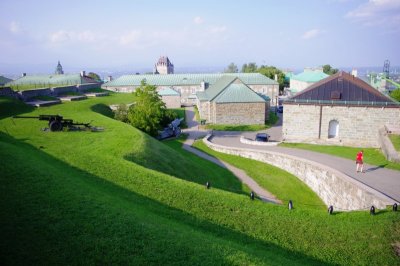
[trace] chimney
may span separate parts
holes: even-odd
[[[81,71],[80,75],[82,76],[80,77],[84,77],[85,75],[85,71]]]
[[[352,69],[352,70],[351,74],[355,77],[359,76],[358,75],[358,73],[357,69]]]
[[[278,75],[276,73],[274,76],[274,80],[278,82]]]
[[[111,75],[107,77],[107,81],[109,82],[113,80],[113,77]]]
[[[22,73],[22,77],[25,77],[26,75],[26,73]]]

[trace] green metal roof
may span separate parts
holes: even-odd
[[[61,85],[71,85],[91,83],[98,83],[92,79],[88,77],[83,77],[79,74],[54,74],[52,75],[30,75],[24,76],[7,84],[8,85],[39,84],[47,85],[45,84],[54,85],[54,84]]]
[[[12,79],[7,78],[3,76],[0,76],[0,85],[3,85],[7,83],[12,81]]]
[[[247,86],[244,84],[229,84],[214,100],[215,102],[220,103],[240,103],[261,102],[265,102],[265,100]]]
[[[223,76],[234,76],[239,78],[246,84],[256,85],[257,84],[267,84],[278,85],[277,82],[259,73],[217,73],[213,74],[177,74],[159,75],[155,74],[141,75],[124,75],[103,85],[104,87],[135,86],[140,86],[142,81],[145,80],[147,84],[158,86],[171,86],[194,85],[199,85],[203,81],[211,85],[213,84]]]
[[[205,91],[205,100],[211,101],[212,100],[220,93],[230,84],[238,78],[236,76],[228,75],[224,75],[219,79],[211,86]]]
[[[165,88],[161,90],[157,93],[161,96],[181,96],[179,95],[181,94],[176,91],[170,88]]]
[[[292,80],[296,80],[306,82],[317,82],[325,78],[329,77],[330,76],[326,74],[321,71],[308,71],[295,75],[290,78]]]

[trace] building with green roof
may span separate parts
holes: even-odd
[[[224,75],[206,90],[197,93],[197,105],[199,110],[200,118],[209,123],[218,124],[243,124],[247,125],[256,124],[264,124],[268,117],[269,105],[269,99],[267,96],[258,94],[243,82],[240,78],[233,75]]]
[[[140,86],[142,81],[144,81],[148,84],[157,86],[158,90],[168,87],[180,93],[181,99],[181,105],[192,105],[196,104],[196,93],[206,91],[213,85],[223,76],[228,76],[237,77],[246,85],[254,91],[269,97],[271,99],[275,99],[279,92],[279,84],[275,81],[259,73],[216,73],[214,74],[179,74],[157,75],[152,74],[146,75],[125,75],[106,83],[102,85],[103,89],[119,92],[133,92],[136,88]]]
[[[180,93],[176,91],[169,87],[167,87],[158,91],[158,93],[161,97],[167,108],[180,108],[181,106],[181,98]]]
[[[317,82],[330,76],[326,74],[325,74],[322,69],[322,68],[313,69],[305,68],[303,72],[296,75],[291,76],[290,79],[290,83],[289,92],[292,96],[293,95],[307,88]]]
[[[3,86],[8,83],[12,81],[12,79],[7,78],[3,76],[0,76],[0,86]]]

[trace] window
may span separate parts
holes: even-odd
[[[339,133],[339,122],[336,120],[331,120],[329,123],[328,138],[334,138],[338,137]]]

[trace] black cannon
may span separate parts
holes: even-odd
[[[65,127],[69,130],[89,130],[96,131],[99,129],[91,126],[90,127],[90,123],[81,123],[75,122],[71,119],[64,119],[63,116],[59,115],[40,115],[38,116],[15,116],[12,118],[22,118],[35,119],[48,121],[48,124],[50,131],[62,131]]]
[[[164,128],[164,130],[159,132],[158,139],[161,140],[172,137],[178,137],[181,133],[180,123],[183,121],[183,118],[178,118],[174,120],[167,126],[169,127]]]

